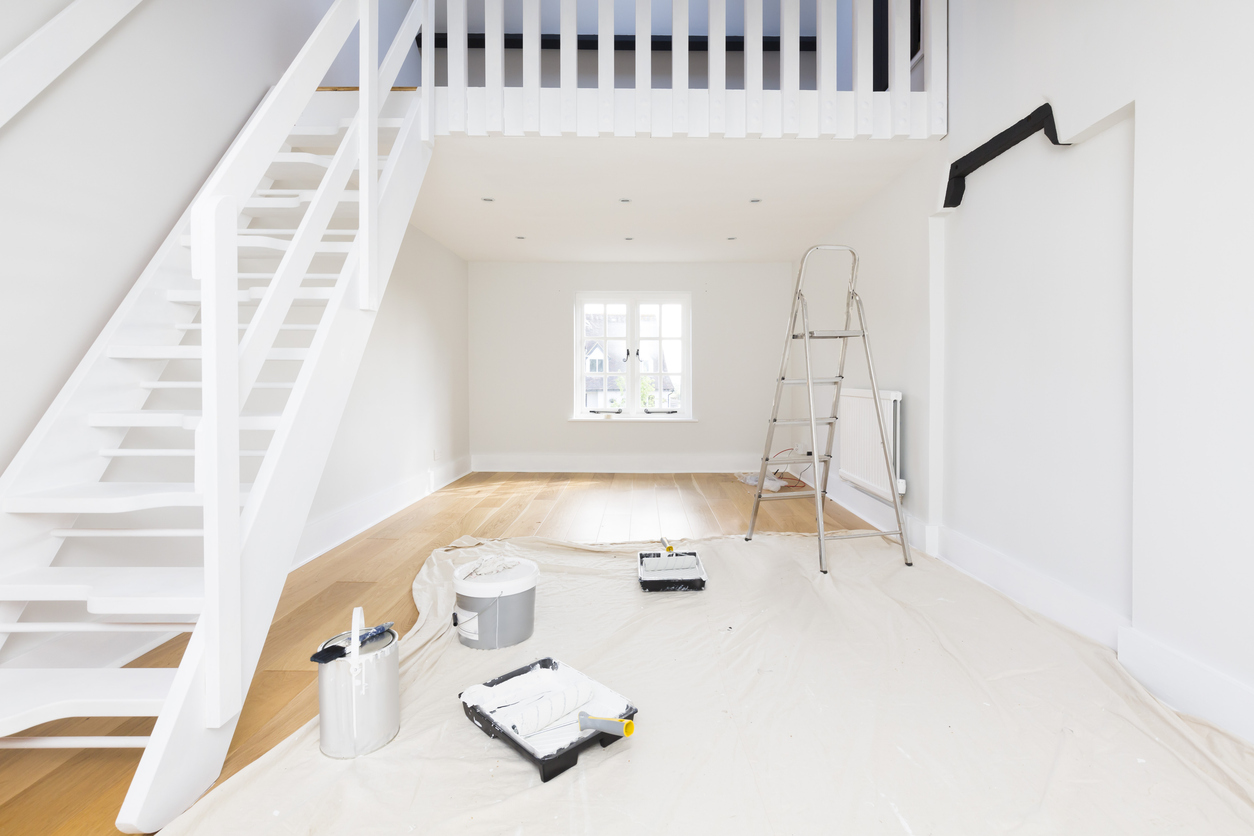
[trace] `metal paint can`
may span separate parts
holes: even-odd
[[[520,643],[531,636],[534,628],[535,594],[539,571],[538,565],[527,559],[510,557],[490,559],[500,561],[485,573],[484,567],[489,565],[489,559],[460,566],[454,571],[454,587],[456,603],[453,619],[461,644],[478,649],[495,649]]]
[[[392,740],[399,731],[399,636],[393,629],[388,630],[362,643],[356,659],[349,655],[318,665],[318,682],[320,721],[320,748],[324,755],[335,758],[352,758],[377,750]],[[320,646],[320,651],[334,645],[349,646],[350,631],[329,639]]]

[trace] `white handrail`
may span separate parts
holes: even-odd
[[[0,59],[0,127],[5,124],[28,104],[134,9],[142,0],[74,0],[51,20]]]
[[[205,526],[205,651],[206,725],[215,729],[227,723],[242,707],[245,677],[240,631],[244,618],[240,573],[239,410],[252,389],[356,166],[360,168],[359,203],[361,214],[357,238],[344,269],[345,281],[357,274],[360,308],[375,310],[381,293],[378,248],[378,120],[384,92],[392,86],[427,12],[427,0],[414,1],[382,64],[379,63],[377,0],[336,0],[296,58],[267,97],[203,189],[191,211],[192,274],[201,280],[202,304],[203,417],[196,438],[196,483],[203,496]],[[252,194],[353,29],[360,22],[360,107],[290,242],[242,341],[238,340],[238,209]]]

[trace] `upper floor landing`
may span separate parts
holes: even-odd
[[[947,132],[947,0],[432,0],[427,3],[411,75],[424,101],[424,136],[587,136],[884,139],[941,137]]]

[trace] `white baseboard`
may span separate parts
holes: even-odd
[[[722,473],[757,470],[761,460],[755,454],[733,453],[607,453],[585,454],[533,453],[476,453],[471,456],[473,472],[640,473]]]
[[[408,506],[470,472],[470,456],[465,456],[426,471],[410,479],[387,488],[328,514],[307,522],[292,567],[294,569],[318,557]]]
[[[1012,599],[1085,636],[1113,648],[1118,644],[1120,630],[1131,625],[1128,618],[1073,588],[1011,557],[947,527],[940,530],[940,557],[963,572],[1002,592]]]
[[[1127,626],[1118,631],[1118,658],[1128,671],[1152,693],[1173,709],[1198,717],[1226,729],[1248,741],[1254,742],[1254,688],[1236,679],[1163,644],[1140,630]]]
[[[894,507],[859,490],[834,474],[829,480],[827,496],[834,502],[855,514],[879,530],[895,530],[897,526]],[[934,556],[938,553],[933,548],[929,548],[927,525],[904,508],[907,532],[911,546],[915,549]],[[812,480],[807,480],[803,475],[802,479],[812,486]]]

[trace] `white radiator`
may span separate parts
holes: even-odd
[[[890,480],[885,467],[873,398],[870,390],[843,389],[838,420],[839,432],[840,478],[869,494],[891,503]],[[905,480],[900,478],[900,463],[895,456],[900,443],[901,404],[902,392],[880,390],[880,398],[888,433],[889,452],[895,464],[894,477],[899,495],[904,495],[906,489]]]

